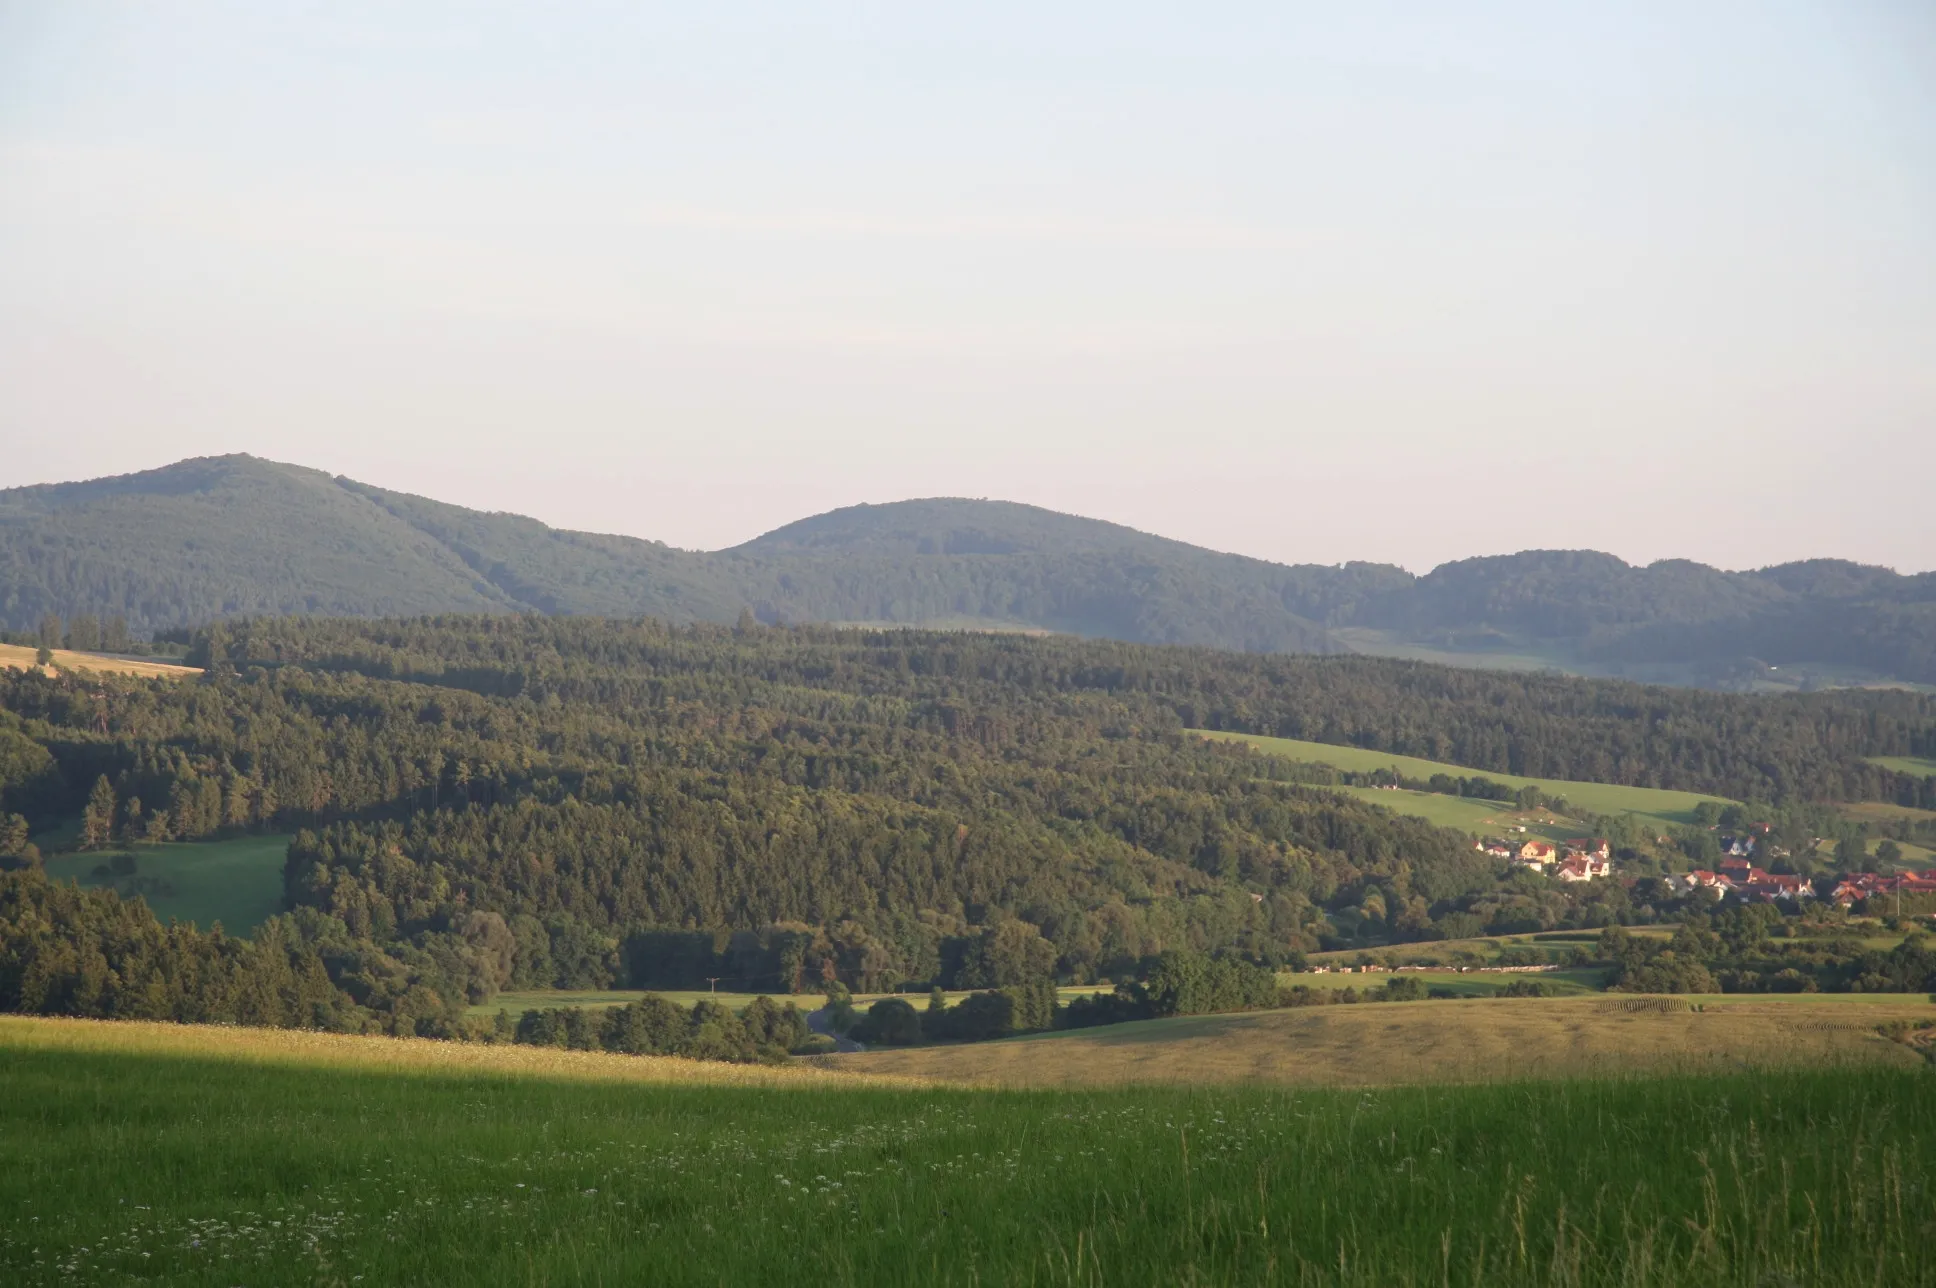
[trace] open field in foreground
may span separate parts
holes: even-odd
[[[1691,823],[1693,810],[1703,800],[1727,801],[1695,793],[1597,783],[1528,778],[1354,747],[1251,735],[1196,731],[1203,737],[1248,743],[1262,751],[1297,761],[1326,764],[1349,771],[1366,772],[1395,767],[1407,777],[1427,778],[1436,773],[1464,776],[1480,775],[1512,788],[1534,785],[1550,795],[1564,796],[1573,807],[1599,814],[1635,814],[1662,822]],[[1514,811],[1504,803],[1464,801],[1466,805],[1497,811],[1501,817]],[[1410,793],[1385,792],[1370,788],[1379,804]]]
[[[264,1063],[256,1034],[188,1029],[161,1043],[151,1029],[11,1019],[0,1024],[0,1281],[11,1283],[352,1284],[1338,1284],[1342,1285],[1913,1284],[1936,1276],[1936,1100],[1926,1068],[1882,1068],[1379,1090],[1224,1088],[1009,1092],[859,1086],[806,1073],[779,1086],[707,1084],[716,1069],[696,1065],[685,1080],[585,1080],[575,1066],[432,1058],[362,1060],[300,1038]]]
[[[814,1058],[824,1068],[1016,1087],[1269,1082],[1307,1085],[1433,1083],[1705,1071],[1801,1065],[1915,1065],[1919,1057],[1877,1033],[1878,1025],[1891,1019],[1936,1020],[1936,1006],[1920,995],[1897,995],[1894,1005],[1852,1006],[1836,1001],[1747,999],[1694,1012],[1684,1000],[1605,996],[1557,999],[1481,999],[1345,1005],[1146,1021],[984,1043],[888,1050]]]
[[[52,650],[53,664],[60,669],[85,670],[144,677],[187,678],[203,674],[199,669],[174,664],[104,656],[61,649]],[[16,645],[0,644],[0,667],[28,668],[36,665],[37,649]]]
[[[250,835],[223,840],[175,843],[110,851],[69,853],[48,858],[44,869],[54,879],[73,879],[85,885],[113,885],[129,896],[139,894],[160,918],[193,922],[206,930],[218,920],[229,934],[247,936],[264,920],[282,911],[283,866],[290,838],[285,835]],[[89,875],[99,866],[112,864],[115,854],[133,854],[137,870],[133,879],[98,879]]]

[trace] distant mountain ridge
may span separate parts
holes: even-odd
[[[1936,684],[1936,579],[1823,558],[1736,574],[1677,559],[1640,568],[1596,551],[1531,551],[1448,563],[1421,577],[1385,564],[1289,565],[1211,551],[1121,526],[1014,503],[944,498],[848,507],[788,524],[731,550],[695,553],[636,538],[566,532],[517,515],[482,512],[252,456],[200,458],[133,475],[0,491],[0,628],[30,630],[47,614],[119,616],[144,633],[230,616],[302,613],[368,617],[458,612],[540,612],[731,622],[749,610],[762,620],[1005,626],[1261,652],[1383,651],[1480,659],[1515,651],[1584,669],[1685,668],[1694,680],[1799,664]]]

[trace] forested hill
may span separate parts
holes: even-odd
[[[964,987],[1117,974],[1172,946],[1280,962],[1303,950],[1378,936],[1446,937],[1652,917],[1620,881],[1573,887],[1505,869],[1463,836],[1300,781],[1303,767],[1187,732],[1205,726],[1355,743],[1515,773],[1690,788],[1745,799],[1803,865],[1828,812],[1805,802],[1865,795],[1936,805],[1936,786],[1864,760],[1936,751],[1936,699],[1897,690],[1766,699],[1345,657],[1286,657],[1016,635],[694,624],[497,614],[394,621],[289,618],[216,625],[195,641],[200,680],[151,680],[34,669],[0,670],[0,869],[0,958],[0,1004],[98,1014],[229,1015],[167,1002],[169,983],[235,950],[163,927],[105,891],[80,899],[45,883],[30,837],[78,817],[82,842],[95,848],[254,831],[294,833],[282,876],[290,912],[254,936],[305,980],[327,973],[324,1023],[432,1033],[502,987],[684,986],[715,975],[747,988],[803,988],[832,977],[866,989],[919,980]],[[1617,817],[1581,820],[1596,833],[1652,851],[1656,830]],[[1691,821],[1681,841],[1715,844]]]
[[[674,622],[733,622],[746,612],[765,622],[859,622],[1037,629],[1095,637],[1273,653],[1429,647],[1531,650],[1583,668],[1703,667],[1697,678],[1797,664],[1852,668],[1873,676],[1936,683],[1936,573],[1910,576],[1829,559],[1734,574],[1679,560],[1639,568],[1594,551],[1533,551],[1447,564],[1422,577],[1385,564],[1288,565],[1214,552],[1123,527],[1011,503],[947,499],[852,507],[793,523],[729,551],[694,553],[639,539],[565,532],[516,515],[478,512],[288,465],[239,456],[193,460],[137,475],[0,492],[0,629],[32,631],[49,615],[123,620],[137,636],[250,614],[384,615],[481,611],[657,617]]]

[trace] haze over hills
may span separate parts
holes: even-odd
[[[1534,551],[1448,563],[1421,577],[1388,564],[1290,565],[1214,552],[1113,524],[1007,502],[941,499],[855,506],[796,521],[728,551],[692,552],[641,539],[563,531],[514,514],[486,513],[246,455],[197,459],[134,475],[0,491],[0,627],[28,631],[47,614],[121,616],[138,635],[230,616],[295,613],[360,616],[458,612],[540,612],[731,622],[749,610],[764,621],[866,622],[1025,629],[1263,652],[1367,651],[1741,687],[1799,675],[1811,682],[1888,679],[1936,684],[1936,573],[1910,576],[1826,558],[1739,573],[1674,559],[1642,568],[1594,551]]]

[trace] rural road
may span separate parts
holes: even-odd
[[[838,1053],[851,1053],[865,1050],[863,1045],[836,1033],[831,1028],[828,1016],[828,1009],[824,1007],[806,1014],[806,1021],[811,1032],[833,1038]]]

